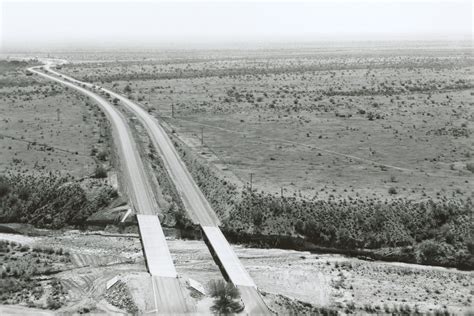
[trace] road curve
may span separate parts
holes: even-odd
[[[37,66],[29,69],[29,70],[41,76],[59,83],[76,90],[87,96],[97,102],[97,103],[107,116],[112,125],[114,137],[115,140],[121,140],[115,142],[119,150],[119,154],[123,163],[122,166],[127,182],[127,190],[132,201],[132,204],[137,213],[152,215],[157,213],[159,209],[147,178],[145,174],[142,162],[137,153],[138,152],[135,144],[132,140],[132,136],[128,128],[125,119],[122,114],[104,99],[98,95],[86,89],[61,79],[36,70]]]
[[[128,99],[106,88],[99,88],[103,91],[120,100],[126,108],[133,112],[144,126],[149,134],[154,145],[161,155],[168,173],[176,188],[191,219],[195,224],[199,224],[205,226],[218,226],[220,222],[211,206],[200,190],[178,154],[171,140],[157,120],[149,114],[141,107]],[[52,70],[49,64],[44,66],[51,72],[68,80],[92,88],[96,87],[92,84],[83,82]]]

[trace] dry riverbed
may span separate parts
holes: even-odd
[[[350,312],[364,311],[383,312],[410,308],[411,311],[432,312],[447,309],[450,313],[463,314],[472,306],[471,273],[451,269],[395,263],[371,262],[330,254],[313,254],[291,250],[246,248],[242,246],[234,246],[235,251],[261,290],[268,305],[278,313],[299,312],[309,312],[302,301],[320,307],[336,308],[341,311]],[[8,240],[32,246],[45,245],[55,248],[63,248],[69,251],[75,268],[56,274],[68,291],[67,302],[59,311],[77,312],[86,309],[110,313],[125,312],[124,307],[120,310],[105,299],[106,293],[109,298],[119,295],[106,290],[106,282],[117,276],[126,286],[135,306],[141,313],[151,308],[145,287],[136,285],[146,284],[147,276],[139,238],[133,234],[105,236],[76,231],[52,232],[48,236],[32,237],[14,234],[0,234],[0,240]],[[180,240],[170,236],[168,241],[181,281],[191,295],[191,289],[187,286],[190,277],[205,286],[210,280],[223,278],[204,243],[198,240]],[[210,298],[198,295],[192,295],[191,302],[197,312],[205,313],[213,302]],[[15,308],[1,306],[0,310],[10,311]]]

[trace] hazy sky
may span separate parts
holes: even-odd
[[[121,46],[133,48],[139,46],[165,46],[169,44],[188,44],[222,42],[258,43],[287,41],[298,42],[305,41],[395,39],[472,39],[472,5],[470,0],[448,0],[444,1],[422,0],[368,0],[364,1],[332,0],[291,2],[277,1],[172,1],[44,1],[0,0],[1,19],[0,28],[0,50],[96,47]]]

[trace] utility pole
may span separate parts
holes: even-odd
[[[59,108],[56,110],[57,114],[57,120],[60,121],[60,109]]]
[[[174,103],[171,103],[171,117],[174,118]]]
[[[250,173],[250,191],[252,192],[253,177],[253,173]]]
[[[204,128],[202,126],[201,129],[201,145],[204,145],[203,134],[203,132]]]

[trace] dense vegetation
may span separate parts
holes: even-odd
[[[129,314],[133,315],[137,315],[139,310],[132,297],[129,289],[127,285],[123,281],[119,281],[105,293],[105,299],[111,304],[123,310],[126,310]]]
[[[39,175],[7,174],[0,177],[0,222],[12,222],[29,223],[39,227],[52,228],[59,228],[69,225],[81,225],[91,215],[107,205],[117,194],[115,190],[108,186],[95,187],[94,192],[88,192],[76,181],[72,177],[58,176],[51,174]]]
[[[2,72],[13,71],[20,69],[24,69],[28,67],[33,65],[26,61],[12,60],[0,60],[0,69]]]
[[[184,148],[180,146],[179,150],[193,176],[222,221],[224,231],[235,236],[241,236],[242,242],[249,236],[274,236],[301,237],[319,246],[341,249],[364,249],[375,250],[391,248],[390,259],[418,263],[458,267],[468,269],[474,269],[474,242],[471,235],[474,227],[472,216],[473,203],[471,199],[457,201],[445,199],[436,201],[430,200],[415,202],[403,199],[387,200],[371,199],[323,200],[310,201],[296,197],[283,197],[266,193],[260,193],[246,189],[240,190],[233,184],[221,179],[205,164],[187,154]]]
[[[39,63],[36,61],[30,61],[4,60],[0,60],[0,87],[27,87],[33,84],[37,84],[33,78],[27,77],[25,69],[28,67],[34,66]],[[22,76],[17,76],[20,72],[25,74]],[[7,76],[8,73],[13,74],[13,76]]]
[[[235,207],[234,214],[225,221],[226,228],[255,234],[263,230],[273,235],[297,234],[318,245],[347,249],[371,249],[403,247],[403,255],[406,259],[427,264],[452,265],[467,268],[474,268],[474,244],[469,236],[474,226],[470,218],[473,205],[471,201],[463,202],[446,201],[441,203],[430,200],[421,202],[414,202],[406,200],[394,200],[389,202],[373,200],[307,201],[295,198],[283,198],[268,194],[243,191],[240,203]]]

